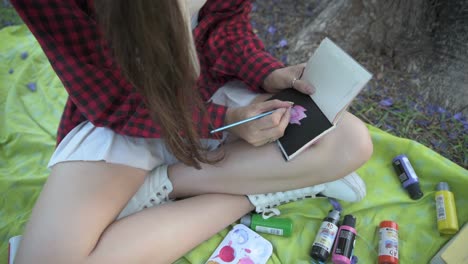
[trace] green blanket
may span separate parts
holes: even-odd
[[[6,262],[9,237],[21,234],[36,199],[48,174],[46,165],[54,149],[56,131],[66,97],[66,93],[61,83],[50,66],[39,45],[25,26],[6,27],[0,31],[0,133],[0,192],[3,196],[0,200],[0,263]],[[368,195],[363,201],[353,204],[343,203],[344,214],[353,213],[357,218],[357,229],[359,236],[356,243],[355,253],[360,259],[359,263],[376,263],[378,239],[376,231],[378,224],[383,220],[395,220],[400,226],[399,235],[400,263],[426,263],[451,236],[440,236],[437,230],[434,194],[435,185],[441,181],[448,181],[455,195],[460,226],[468,221],[468,171],[460,167],[417,142],[393,136],[369,125],[374,145],[374,153],[370,161],[357,171],[367,183]],[[270,235],[262,235],[273,243],[274,251],[269,263],[311,263],[308,254],[319,226],[331,206],[325,199],[310,199],[281,206],[282,216],[292,218],[294,225],[293,237],[287,238]],[[407,154],[419,177],[424,195],[422,199],[413,202],[401,187],[391,165],[392,158],[400,154]],[[203,263],[231,228],[227,228],[190,252],[176,263]]]

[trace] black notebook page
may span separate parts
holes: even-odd
[[[329,120],[328,120],[309,95],[304,94],[294,89],[286,89],[274,95],[271,99],[278,99],[284,101],[290,101],[295,103],[292,110],[290,122],[285,131],[284,136],[279,139],[279,142],[282,146],[287,155],[286,160],[305,145],[327,130],[334,126]]]

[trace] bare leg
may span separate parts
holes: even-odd
[[[176,164],[169,167],[168,174],[174,186],[174,190],[169,197],[174,198],[188,197],[206,193],[254,194],[288,190],[310,186],[339,179],[356,170],[370,158],[372,151],[372,143],[367,129],[361,121],[350,113],[345,113],[337,128],[329,133],[316,144],[309,148],[289,162],[285,162],[275,142],[274,143],[255,148],[242,141],[237,141],[224,147],[225,159],[216,165],[202,165],[202,170],[197,170],[182,164]]]
[[[253,209],[245,196],[213,194],[199,196],[151,208],[114,222],[116,216],[144,179],[145,171],[125,166],[98,162],[66,162],[54,166],[45,186],[36,204],[24,235],[15,263],[138,263],[170,263],[183,255],[191,249]]]
[[[25,232],[23,241],[18,253],[17,263],[168,263],[180,257],[194,247],[253,209],[246,197],[226,194],[209,194],[151,208],[114,222],[115,218],[142,183],[147,172],[130,167],[100,162],[65,162],[55,166],[36,204]],[[253,148],[242,142],[237,142],[226,147],[226,159],[215,166],[206,166],[200,171],[178,164],[171,167],[170,174],[178,197],[214,192],[241,193],[265,192],[303,187],[339,178],[354,170],[367,160],[371,152],[371,146],[366,136],[367,129],[354,117],[347,113],[337,129],[291,162],[285,163],[276,147],[272,144],[259,148]]]

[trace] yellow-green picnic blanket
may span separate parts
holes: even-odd
[[[37,42],[25,26],[13,26],[0,30],[0,194],[0,263],[7,263],[8,238],[22,233],[24,227],[36,199],[48,174],[47,163],[54,149],[56,131],[66,98],[66,93]],[[344,214],[354,214],[357,219],[357,229],[359,236],[356,242],[355,254],[359,259],[359,263],[376,263],[378,239],[376,231],[381,220],[393,220],[399,224],[399,235],[400,263],[426,263],[451,236],[440,236],[437,230],[434,194],[434,188],[438,182],[445,181],[449,183],[456,198],[460,226],[468,221],[468,171],[460,167],[417,142],[393,136],[369,125],[374,145],[373,157],[358,172],[366,182],[368,194],[362,202],[351,204],[343,202]],[[294,229],[292,237],[287,238],[271,235],[261,234],[273,244],[274,252],[268,263],[310,263],[309,252],[320,223],[332,206],[325,199],[309,199],[281,206],[282,216],[293,219]],[[420,180],[424,197],[416,201],[411,200],[400,184],[391,164],[391,159],[400,154],[407,154]],[[204,263],[231,228],[229,227],[196,248],[176,263]]]

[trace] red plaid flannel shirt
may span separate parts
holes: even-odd
[[[82,122],[88,120],[98,127],[108,127],[117,133],[135,137],[158,138],[162,136],[160,126],[151,119],[141,97],[122,75],[115,65],[108,48],[97,27],[93,10],[92,0],[11,0],[12,4],[39,42],[54,69],[64,85],[69,95],[58,131],[58,142],[75,127]],[[225,83],[232,79],[239,79],[246,83],[252,91],[261,92],[261,85],[266,76],[276,69],[283,67],[282,63],[266,52],[262,43],[253,32],[249,19],[251,8],[251,0],[209,0],[199,12],[199,24],[193,31],[201,67],[201,72],[196,88],[206,102],[207,115],[203,116],[199,113],[193,113],[201,138],[212,138],[209,132],[212,128],[224,125],[226,107],[208,102],[209,98]]]

